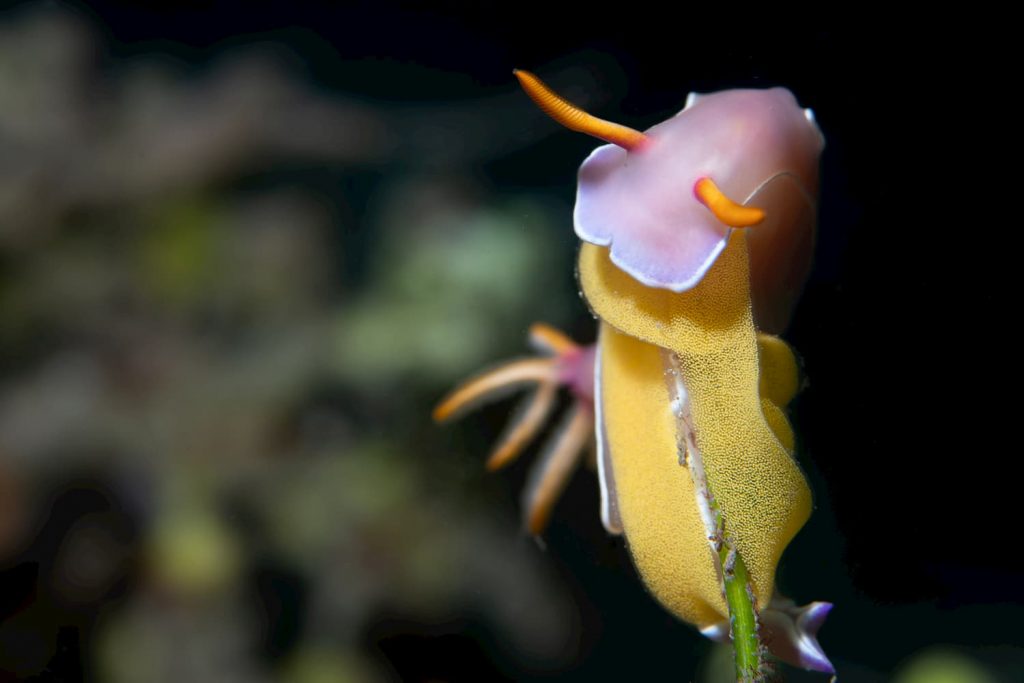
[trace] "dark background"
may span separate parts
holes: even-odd
[[[1008,143],[995,106],[977,76],[996,68],[970,25],[920,25],[819,9],[790,18],[684,7],[671,18],[654,7],[630,2],[615,10],[563,16],[544,6],[443,3],[430,5],[231,2],[179,3],[164,9],[97,2],[63,4],[95,26],[102,37],[102,62],[111,70],[142,56],[159,56],[194,72],[241,45],[265,44],[320,89],[404,111],[439,110],[514,92],[513,66],[555,76],[555,84],[599,115],[642,129],[676,113],[689,91],[784,85],[815,112],[825,138],[816,266],[786,337],[802,356],[810,384],[792,408],[802,461],[816,496],[817,511],[784,557],[778,581],[799,602],[826,598],[837,605],[820,637],[842,680],[884,680],[915,652],[946,643],[1005,676],[1021,663],[1024,572],[1014,554],[1018,530],[1016,347],[1015,206],[1003,208],[993,161]],[[635,578],[620,541],[604,537],[597,519],[593,481],[584,477],[571,485],[546,537],[544,559],[555,566],[580,608],[578,651],[553,676],[561,680],[687,677],[705,645],[651,602]],[[481,159],[411,144],[409,151],[361,173],[354,195],[372,201],[378,179],[386,174],[467,171],[497,195],[533,195],[571,206],[576,166],[595,143],[537,118],[528,125],[550,128],[537,143]],[[403,680],[525,680],[538,674],[492,642],[497,636],[471,614],[431,625],[384,613],[361,634],[362,644]],[[372,234],[357,229],[341,235],[344,285],[359,287],[363,256],[377,247]],[[56,680],[74,680],[83,655],[77,624],[63,624],[63,641],[49,666]],[[453,428],[489,430],[477,439],[475,457],[496,433],[505,414],[499,411]],[[526,473],[519,467],[496,485],[509,509]],[[567,222],[557,240],[561,267],[570,270],[574,240]],[[581,339],[593,334],[588,312],[579,304],[568,327]],[[16,561],[3,575],[4,595],[23,582]],[[301,599],[283,590],[284,613],[302,613]],[[283,634],[262,647],[287,651],[290,640]],[[573,91],[574,73],[594,92]]]

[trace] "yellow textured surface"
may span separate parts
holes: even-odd
[[[580,255],[580,280],[587,300],[599,318],[630,337],[676,352],[690,398],[692,421],[710,487],[724,518],[727,532],[747,564],[759,606],[764,605],[772,595],[775,567],[785,547],[810,515],[811,499],[807,483],[787,449],[792,446],[791,430],[768,424],[760,396],[758,341],[751,314],[747,252],[742,232],[737,232],[704,279],[694,289],[681,293],[645,287],[611,264],[605,248],[584,243]],[[634,557],[649,589],[668,607],[684,619],[701,625],[699,614],[677,607],[703,598],[706,588],[686,599],[678,595],[683,586],[700,585],[714,568],[712,554],[683,555],[679,545],[665,545],[665,515],[676,515],[692,524],[693,516],[687,510],[696,505],[692,490],[681,485],[671,504],[654,497],[645,488],[633,488],[622,479],[628,469],[654,469],[662,478],[678,477],[676,448],[668,443],[650,443],[648,431],[653,428],[634,424],[636,417],[611,395],[617,388],[607,376],[603,379],[604,413],[622,521]],[[652,426],[669,419],[668,388],[663,384],[662,407],[646,416]],[[785,418],[779,410],[771,419],[774,424]],[[714,606],[725,617],[723,602]],[[610,349],[602,349],[602,359],[609,358]],[[628,432],[639,429],[639,436],[627,437]],[[786,392],[773,390],[769,393],[781,397]],[[617,360],[614,367],[625,367],[625,361]]]
[[[791,426],[784,412],[774,403],[766,398],[762,397],[761,404],[765,419],[774,434],[779,440],[783,447],[792,455],[795,445],[795,437]]]
[[[795,446],[795,440],[792,428],[783,410],[799,390],[799,369],[796,357],[791,348],[779,337],[763,333],[758,333],[757,340],[760,372],[759,387],[765,419],[776,436],[788,452],[793,453]]]
[[[689,472],[678,464],[675,419],[666,404],[667,392],[662,349],[617,332],[608,325],[602,325],[600,340],[603,409],[612,456],[619,510],[634,561],[646,584],[667,608],[685,620],[701,627],[717,623],[726,609],[714,560],[695,501],[694,486]]]
[[[761,395],[780,407],[784,407],[792,400],[799,388],[799,370],[795,355],[789,346],[778,337],[760,332],[757,337],[761,376],[759,383]]]

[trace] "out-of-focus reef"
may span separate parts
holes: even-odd
[[[165,58],[107,59],[95,33],[75,17],[50,10],[6,16],[0,25],[0,560],[7,596],[0,617],[0,671],[20,677],[81,669],[108,681],[390,680],[419,650],[402,651],[406,630],[426,640],[472,628],[493,649],[480,659],[550,666],[571,654],[576,609],[528,540],[517,535],[514,502],[499,514],[477,490],[489,486],[471,448],[453,454],[428,420],[428,406],[454,379],[518,346],[527,325],[537,314],[562,315],[572,300],[553,286],[549,240],[552,208],[524,200],[496,198],[474,179],[474,166],[531,141],[523,130],[500,134],[508,108],[490,101],[448,106],[386,106],[316,89],[289,67],[287,56],[270,49],[237,49],[198,69]]]

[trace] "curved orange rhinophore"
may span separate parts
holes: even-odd
[[[635,150],[648,141],[647,137],[642,133],[631,128],[595,117],[573,105],[555,93],[532,73],[517,69],[513,71],[527,95],[547,114],[557,122],[572,130],[585,133],[619,146],[627,150]]]
[[[765,212],[759,208],[740,205],[725,195],[709,177],[702,177],[695,183],[694,192],[697,197],[721,222],[730,227],[739,228],[749,227],[757,224],[764,220]]]

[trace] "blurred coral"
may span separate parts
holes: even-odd
[[[169,61],[141,60],[101,69],[94,32],[70,15],[47,9],[0,25],[0,537],[4,574],[30,597],[0,614],[0,671],[26,677],[76,657],[108,681],[384,680],[388,663],[364,646],[368,627],[390,615],[428,625],[475,613],[521,656],[544,665],[568,655],[575,608],[508,520],[487,512],[482,501],[459,494],[431,469],[439,461],[462,479],[481,476],[473,463],[448,459],[441,442],[425,442],[428,398],[527,326],[527,302],[546,293],[553,311],[566,302],[550,295],[549,210],[540,205],[500,202],[479,191],[458,164],[493,153],[491,129],[448,161],[449,170],[426,180],[414,170],[423,154],[409,129],[479,116],[487,102],[411,114],[316,91],[268,52],[236,51],[202,74],[186,74]],[[369,193],[385,198],[377,214],[350,211]],[[511,292],[507,281],[532,281],[533,286]]]

